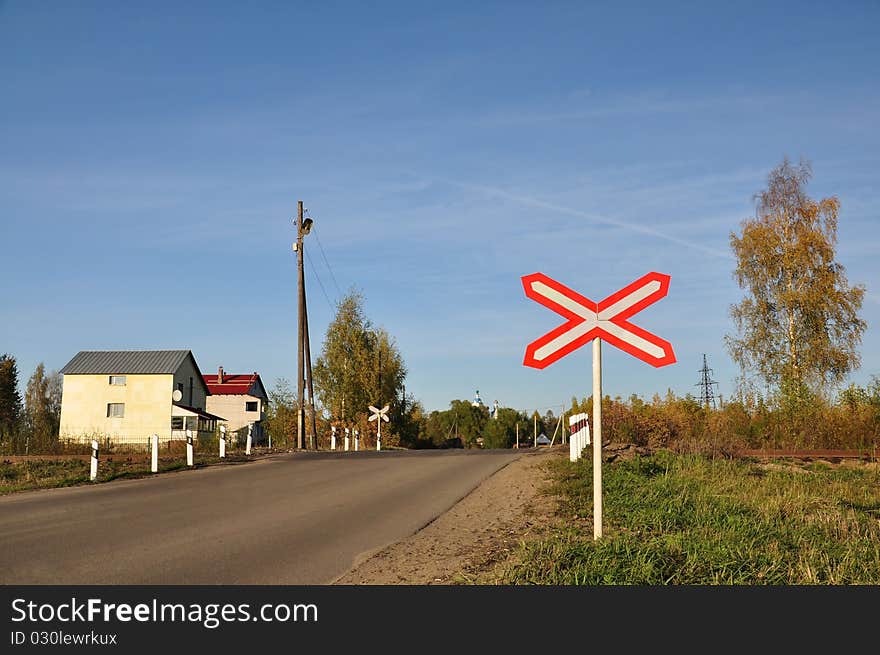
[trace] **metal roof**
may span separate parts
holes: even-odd
[[[258,381],[262,390],[265,391],[259,376],[256,372],[252,374],[230,374],[223,372],[223,383],[218,383],[219,374],[202,375],[210,391],[211,395],[250,395],[250,391]]]
[[[65,374],[174,374],[187,357],[192,357],[190,350],[153,350],[151,351],[80,351],[61,369],[60,373]]]

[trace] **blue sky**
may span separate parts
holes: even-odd
[[[672,275],[669,295],[631,320],[673,343],[679,363],[657,370],[606,344],[603,363],[604,392],[613,395],[696,392],[704,352],[724,395],[732,393],[737,371],[722,341],[733,329],[727,308],[743,296],[733,279],[729,235],[754,211],[753,196],[784,156],[813,162],[812,197],[837,195],[841,202],[838,255],[851,283],[866,284],[861,368],[851,378],[861,385],[880,372],[880,184],[879,6],[875,3],[455,3],[78,3],[0,1],[0,253],[0,351],[16,355],[24,381],[40,361],[55,370],[83,349],[191,348],[203,371],[259,371],[270,387],[278,377],[294,378],[296,363],[294,226],[297,199],[303,200],[317,228],[306,240],[311,346],[316,357],[339,290],[361,289],[369,317],[394,335],[410,371],[406,388],[432,410],[480,391],[484,400],[523,409],[546,408],[592,392],[589,346],[540,371],[521,366],[525,346],[562,321],[524,295],[519,277],[539,270],[597,301],[651,270]]]

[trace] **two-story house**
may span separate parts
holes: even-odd
[[[81,351],[62,368],[63,384],[60,429],[60,439],[85,440],[93,438],[108,439],[115,443],[142,443],[155,433],[163,440],[185,439],[186,430],[190,429],[194,437],[213,435],[218,423],[224,419],[205,410],[210,392],[190,350],[163,350],[158,351]]]
[[[207,411],[224,416],[229,430],[235,432],[246,429],[249,425],[253,425],[252,434],[255,443],[264,439],[264,422],[266,406],[269,401],[267,392],[258,373],[242,374],[228,374],[220,366],[216,375],[205,375],[204,380],[210,392],[207,398]]]

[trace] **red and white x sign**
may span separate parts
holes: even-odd
[[[652,271],[597,304],[542,273],[535,273],[521,277],[526,296],[564,316],[568,321],[527,346],[523,364],[541,370],[597,337],[656,367],[672,364],[676,361],[672,344],[625,320],[667,295],[670,276]]]

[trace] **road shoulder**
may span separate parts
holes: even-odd
[[[521,541],[534,538],[550,524],[555,511],[555,500],[543,493],[547,483],[546,463],[551,459],[567,456],[568,448],[557,446],[526,453],[491,476],[453,507],[425,527],[409,537],[383,548],[334,581],[338,585],[379,585],[489,584],[494,578],[493,572],[509,558]]]

